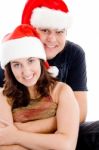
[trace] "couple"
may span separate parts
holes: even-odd
[[[52,77],[49,78],[49,83],[47,87],[47,93],[41,95],[42,93],[35,91],[37,96],[31,95],[31,91],[26,84],[20,82],[19,78],[17,78],[16,73],[15,74],[11,65],[13,57],[14,49],[11,57],[7,62],[8,63],[10,62],[9,68],[7,69],[4,62],[5,74],[5,83],[3,91],[6,97],[10,96],[12,100],[16,102],[15,97],[4,92],[9,87],[6,85],[13,85],[8,82],[9,77],[7,72],[10,68],[10,70],[17,81],[22,84],[22,87],[18,85],[18,89],[22,88],[27,95],[20,95],[22,100],[22,96],[27,97],[27,100],[38,98],[40,95],[40,101],[45,100],[45,96],[49,97],[53,100],[56,99],[56,101],[53,101],[55,105],[55,102],[59,107],[57,100],[58,96],[62,94],[58,94],[62,87],[66,86],[66,92],[63,89],[62,97],[70,95],[69,99],[74,99],[74,102],[72,100],[72,104],[69,100],[70,106],[74,103],[74,107],[72,109],[68,110],[64,104],[65,103],[60,104],[64,113],[62,121],[58,121],[57,114],[58,108],[56,105],[54,116],[50,117],[50,119],[44,119],[30,122],[26,123],[17,123],[18,121],[15,122],[15,126],[19,129],[25,131],[30,131],[38,133],[51,133],[56,130],[56,133],[52,136],[55,136],[55,141],[51,136],[52,143],[52,147],[48,147],[49,141],[47,138],[48,142],[47,147],[42,147],[43,141],[42,141],[40,147],[27,147],[26,145],[21,145],[23,144],[18,142],[14,141],[14,143],[10,143],[12,147],[17,146],[21,148],[36,149],[66,149],[71,150],[75,149],[76,145],[77,138],[78,132],[78,117],[80,111],[80,121],[81,125],[78,139],[77,150],[82,150],[86,149],[93,150],[97,148],[97,144],[94,143],[96,142],[91,140],[95,139],[97,141],[95,134],[98,130],[98,122],[92,123],[83,123],[85,120],[87,112],[87,98],[86,93],[87,89],[86,84],[86,75],[85,56],[84,51],[77,45],[73,43],[66,40],[67,29],[70,25],[70,20],[69,11],[67,5],[63,1],[59,0],[41,0],[43,1],[35,0],[28,0],[23,11],[22,20],[22,24],[30,24],[35,27],[37,32],[38,32],[45,49],[48,62],[49,62],[50,66],[55,66],[59,69],[59,73],[57,77],[60,81],[67,83],[70,87],[69,87],[57,81]],[[31,104],[27,101],[23,104],[14,103],[10,108],[10,113],[15,109],[17,113],[21,111],[18,108],[21,106],[26,106],[26,109]],[[19,68],[23,66],[23,61],[25,64],[30,61],[35,63],[34,56],[33,56],[32,60],[24,59],[20,61],[18,57],[18,62],[15,60],[16,65],[15,66]],[[61,135],[60,142],[59,143],[63,142],[65,144],[61,144],[57,145],[58,148],[53,147],[55,142],[62,133],[65,135],[65,131],[69,132],[66,134],[65,143]],[[22,139],[24,144],[28,142],[35,141],[35,136],[38,140],[38,135],[31,134],[31,140],[27,141],[26,139]],[[10,125],[8,131],[13,128],[13,131],[17,131],[15,127],[10,128]],[[59,127],[65,130],[58,132]],[[72,124],[72,134],[69,129],[71,128],[70,124]],[[69,117],[68,123],[64,123],[68,117]],[[34,143],[33,146],[38,146],[39,143]],[[5,63],[8,58],[4,56]],[[23,80],[27,80],[32,76],[30,76]],[[9,104],[11,104],[12,104],[11,100],[8,100]],[[1,147],[6,149],[6,147],[12,148],[9,146]],[[71,146],[69,147],[60,147],[58,146]],[[77,119],[74,120],[70,119],[72,117]],[[66,125],[62,127],[62,126],[57,123]],[[35,78],[35,73],[33,70],[33,75]],[[78,106],[75,100],[76,97],[78,104]],[[31,54],[29,50],[27,50],[29,54]],[[20,57],[22,53],[18,53]],[[5,141],[4,145],[8,145]],[[10,40],[10,35],[7,40]],[[67,114],[70,114],[70,116],[67,117]],[[21,58],[23,58],[29,55],[25,54],[27,55]],[[28,90],[24,89],[26,86]],[[74,90],[73,94],[71,88]],[[40,56],[39,59],[43,59]],[[77,116],[75,118],[75,112]],[[1,131],[5,133],[5,130]],[[68,93],[66,95],[63,93]],[[79,105],[79,110],[77,109]],[[41,134],[41,139],[43,135]],[[31,143],[28,144],[32,146]],[[54,97],[57,95],[57,98]],[[11,37],[12,39],[15,37]],[[46,89],[40,88],[44,90]],[[7,92],[9,93],[9,89]],[[27,92],[25,91],[29,91],[29,93]],[[43,125],[40,127],[39,125]],[[44,126],[46,123],[46,127]],[[24,94],[24,91],[20,91],[23,92]],[[67,112],[70,111],[71,113]],[[72,144],[68,143],[71,142]],[[35,88],[32,89],[35,90]],[[68,130],[65,129],[68,128]],[[1,64],[2,66],[2,61]]]

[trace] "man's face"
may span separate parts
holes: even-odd
[[[47,58],[48,60],[54,58],[58,53],[62,51],[65,45],[66,39],[66,30],[64,29],[56,30],[58,29],[49,29],[41,28],[37,28],[37,32],[39,33],[41,40],[43,43],[44,47],[46,51]]]

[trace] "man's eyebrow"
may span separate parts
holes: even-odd
[[[56,29],[56,31],[65,31],[65,29]]]
[[[35,57],[29,57],[27,60],[34,58]]]

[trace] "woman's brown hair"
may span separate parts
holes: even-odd
[[[8,63],[5,67],[5,82],[4,87],[3,94],[9,98],[11,98],[12,104],[12,109],[15,108],[21,107],[23,106],[27,106],[30,100],[30,96],[28,91],[26,87],[17,81],[14,76],[11,69],[10,63]],[[37,82],[35,87],[38,94],[41,97],[49,96],[50,94],[50,89],[52,90],[55,86],[57,79],[52,77],[47,71],[45,67],[44,62],[43,60],[40,60],[41,68],[41,74],[39,80]]]

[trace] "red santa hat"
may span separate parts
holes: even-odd
[[[71,18],[68,7],[67,7],[66,3],[62,0],[28,0],[24,8],[22,16],[22,23],[34,25],[32,26],[37,27],[43,28],[60,29],[64,29],[64,28],[66,29],[70,27],[71,23]]]
[[[40,39],[38,34],[34,28],[30,25],[26,24],[22,24],[15,28],[15,30],[11,33],[5,36],[2,42],[1,47],[1,67],[4,68],[6,64],[15,59],[30,57],[35,57],[41,59],[45,61],[46,68],[48,69],[50,68],[48,62],[46,60],[46,56],[44,47]],[[52,72],[50,71],[51,72],[53,76],[57,76],[56,75],[55,71],[54,73],[52,68],[52,71]]]

